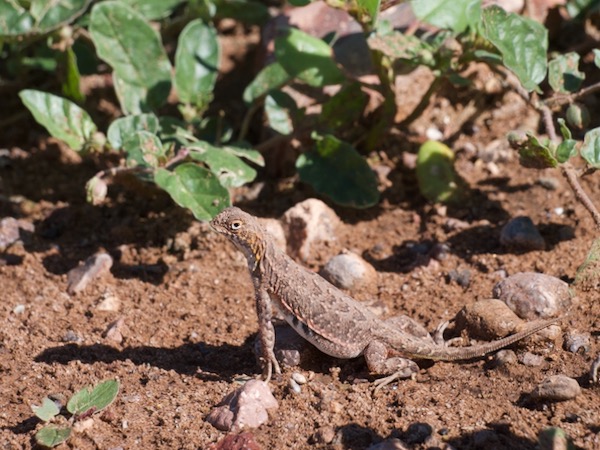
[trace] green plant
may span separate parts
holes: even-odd
[[[181,1],[143,3],[123,0],[98,3],[82,19],[86,24],[72,23],[73,18],[84,13],[86,4],[68,4],[49,8],[49,12],[70,9],[68,20],[94,44],[96,55],[111,66],[115,92],[125,116],[114,121],[105,132],[100,132],[88,113],[71,100],[38,90],[26,89],[20,92],[21,99],[37,120],[53,136],[63,141],[74,150],[84,153],[108,151],[121,153],[125,164],[98,173],[87,184],[88,200],[97,205],[104,200],[110,184],[119,176],[133,175],[144,182],[150,182],[167,191],[177,203],[190,209],[198,220],[208,220],[230,203],[228,188],[240,186],[256,177],[256,170],[247,162],[259,166],[265,164],[259,152],[231,141],[231,134],[221,122],[202,117],[212,99],[218,70],[220,50],[214,26],[200,19],[189,20],[184,14],[185,25],[178,37],[174,70],[159,36],[147,19],[168,15]],[[183,119],[155,114],[165,103],[173,85],[177,94],[179,111]],[[29,10],[14,8],[14,15],[35,16],[37,3],[33,1]],[[69,79],[70,86],[79,86],[79,74],[75,63]],[[6,25],[19,37],[24,33],[9,21]],[[73,44],[66,51],[74,59]],[[71,95],[74,100],[81,100],[81,96]]]
[[[51,448],[67,440],[73,431],[73,426],[76,422],[81,420],[105,409],[114,401],[118,393],[119,385],[118,380],[108,380],[98,384],[93,388],[87,387],[75,393],[66,404],[66,410],[71,417],[67,417],[60,413],[64,406],[58,401],[45,397],[40,406],[32,405],[34,415],[44,422],[59,422],[58,426],[54,424],[45,426],[36,432],[35,440],[38,445]]]

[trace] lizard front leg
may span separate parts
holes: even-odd
[[[389,376],[381,378],[374,381],[375,391],[392,382],[398,379],[410,378],[417,373],[419,369],[416,363],[409,359],[397,356],[389,356],[389,348],[383,341],[372,341],[365,349],[363,354],[369,369],[372,373]]]
[[[255,287],[256,305],[259,325],[258,338],[258,357],[263,371],[262,376],[267,383],[271,378],[273,369],[277,375],[281,373],[280,367],[274,353],[275,335],[275,331],[272,322],[272,304],[267,290],[262,286],[260,282],[256,282]]]

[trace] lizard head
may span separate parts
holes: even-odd
[[[227,207],[211,220],[210,224],[213,229],[219,233],[225,235],[229,240],[233,242],[238,249],[242,251],[248,260],[251,270],[254,270],[263,257],[265,250],[265,232],[256,218],[236,207]]]

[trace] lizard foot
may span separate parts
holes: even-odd
[[[379,378],[373,382],[374,388],[373,393],[375,394],[382,388],[388,385],[397,380],[410,378],[413,379],[416,377],[416,373],[411,366],[406,368],[386,377]]]
[[[271,351],[269,355],[268,354],[267,358],[260,358],[263,368],[262,377],[264,381],[268,383],[272,379],[273,371],[277,375],[281,375],[281,371],[280,366],[274,354]]]

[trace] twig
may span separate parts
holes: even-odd
[[[583,97],[587,96],[600,91],[600,81],[587,87],[577,92],[570,94],[559,94],[553,97],[544,100],[544,103],[550,107],[561,106],[565,104],[572,103]]]
[[[563,174],[569,184],[573,190],[577,199],[581,202],[591,215],[598,229],[600,229],[600,213],[595,206],[589,197],[585,192],[581,186],[578,179],[577,171],[570,163],[566,162],[560,165]]]

